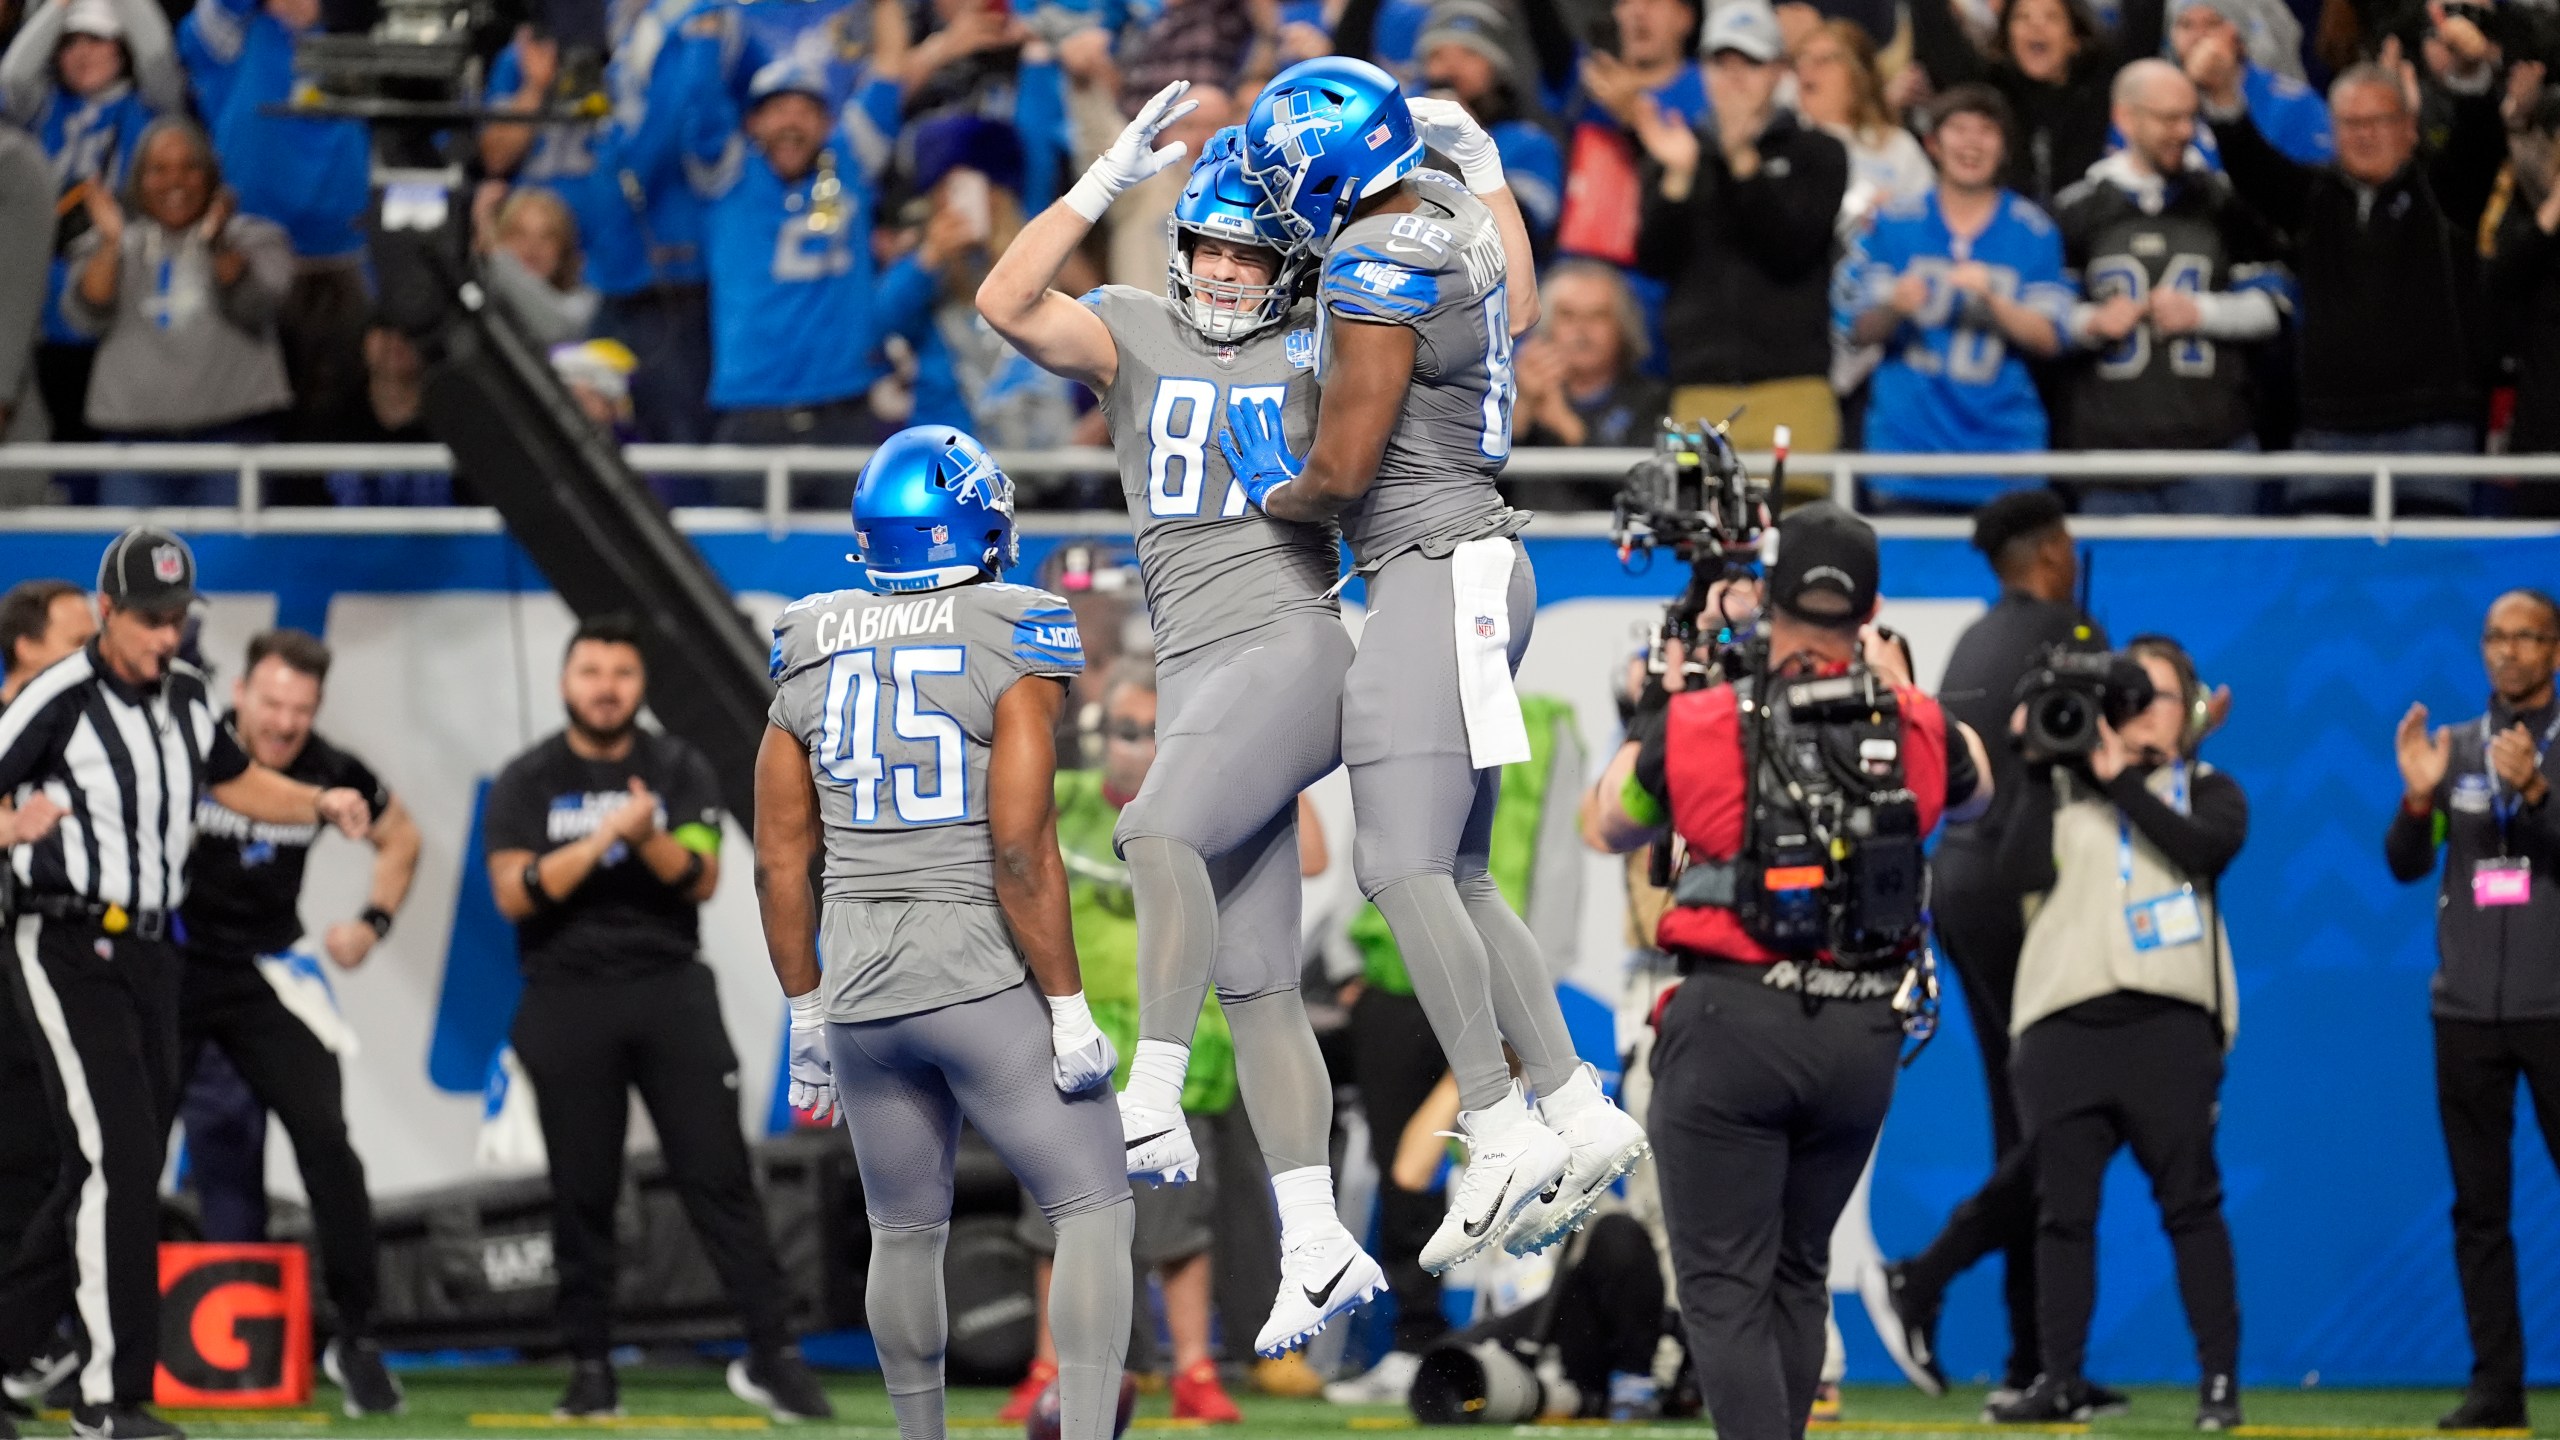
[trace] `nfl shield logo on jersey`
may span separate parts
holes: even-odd
[[[1235,362],[1238,353],[1236,345],[1230,344],[1224,344],[1219,347],[1215,354],[1216,361],[1223,366],[1232,366]]]
[[[185,564],[182,552],[174,545],[162,545],[154,548],[151,555],[154,577],[163,584],[171,584],[179,581],[184,577]]]
[[[1287,361],[1293,368],[1306,369],[1311,367],[1315,358],[1315,336],[1312,328],[1301,328],[1289,332],[1284,339],[1284,350]]]
[[[1474,619],[1474,632],[1480,639],[1493,639],[1496,633],[1496,624],[1491,616],[1480,614]]]

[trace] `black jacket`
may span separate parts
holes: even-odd
[[[2245,116],[2213,125],[2227,172],[2238,194],[2292,239],[2299,283],[2302,424],[2310,428],[2366,433],[2440,421],[2479,422],[2486,347],[2478,302],[2477,227],[2507,149],[2494,97],[2458,98],[2450,135],[2369,195],[2332,165],[2304,166],[2278,153]]]
[[[1759,139],[1760,169],[1749,181],[1735,180],[1710,129],[1702,133],[1700,164],[1688,198],[1676,203],[1662,197],[1660,166],[1646,163],[1637,268],[1670,284],[1661,327],[1668,343],[1668,377],[1673,385],[1742,385],[1777,379],[1827,375],[1831,361],[1829,285],[1838,250],[1834,226],[1848,181],[1848,157],[1840,142],[1780,111]]]
[[[2404,806],[2396,812],[2385,839],[2385,855],[2394,876],[2405,883],[2423,878],[2435,864],[2442,825],[2443,874],[2436,913],[2440,964],[2432,983],[2433,1013],[2444,1020],[2497,1021],[2560,1018],[2560,799],[2517,811],[2501,836],[2490,793],[2481,719],[2453,727],[2450,763],[2430,814],[2411,815]],[[2472,902],[2475,862],[2502,854],[2525,856],[2532,871],[2529,904],[2482,909]],[[2489,718],[2490,729],[2501,730],[2521,720],[2540,740],[2560,706],[2517,717],[2499,706]],[[2560,744],[2544,754],[2543,774],[2560,785]],[[2512,802],[2516,797],[2501,785],[2497,797]]]
[[[1910,0],[1912,52],[1940,93],[1959,83],[1982,82],[2001,92],[2014,113],[2001,182],[2049,210],[2058,191],[2078,181],[2111,147],[2111,86],[2121,60],[2159,54],[2163,37],[2164,0],[2127,0],[2116,37],[2088,39],[2060,85],[2032,80],[2004,57],[1986,56],[1956,20],[1948,0]]]
[[[2548,453],[2560,451],[2560,239],[2542,232],[2531,210],[2520,201],[2509,210],[2499,233],[2497,253],[2490,270],[2489,295],[2503,353],[2513,361],[2516,398],[2509,450],[2515,453]]]

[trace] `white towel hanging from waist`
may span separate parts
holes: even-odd
[[[1509,594],[1512,568],[1519,556],[1512,538],[1499,536],[1463,542],[1452,552],[1453,622],[1456,645],[1458,690],[1473,765],[1480,770],[1528,760],[1532,752],[1514,684],[1508,653],[1511,637]]]

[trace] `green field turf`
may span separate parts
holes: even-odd
[[[528,1367],[407,1371],[408,1414],[358,1423],[337,1416],[335,1388],[320,1384],[308,1409],[282,1412],[170,1412],[195,1434],[211,1440],[260,1440],[264,1437],[327,1437],[331,1440],[490,1440],[581,1431],[633,1432],[642,1436],[734,1437],[780,1429],[728,1396],[717,1369],[702,1367],[631,1368],[621,1372],[626,1418],[609,1422],[557,1422],[547,1414],[565,1379],[559,1367]],[[2267,1440],[2404,1440],[2436,1436],[2432,1421],[2458,1397],[2450,1390],[2268,1389],[2245,1396],[2250,1425],[2238,1433]],[[1902,1387],[1850,1387],[1844,1421],[1816,1428],[1821,1437],[1882,1437],[1886,1440],[2013,1433],[1977,1424],[1980,1390],[1964,1390],[1934,1401]],[[1291,1440],[1347,1440],[1411,1426],[1403,1412],[1385,1408],[1347,1409],[1312,1400],[1279,1400],[1237,1390],[1247,1434]],[[788,1427],[805,1440],[895,1440],[889,1406],[876,1374],[828,1377],[841,1419],[835,1424]],[[2086,1426],[2049,1426],[2041,1434],[2147,1437],[2191,1434],[2194,1393],[2182,1387],[2135,1388],[2132,1414]],[[1545,1440],[1706,1440],[1713,1433],[1703,1422],[1613,1426],[1594,1424],[1518,1427],[1510,1435]],[[1005,1397],[998,1390],[960,1390],[949,1402],[954,1440],[1015,1434],[992,1418]],[[1161,1394],[1140,1398],[1136,1435],[1204,1426],[1169,1420],[1169,1402]],[[2545,1396],[2539,1435],[2560,1438],[2560,1396]],[[20,1424],[29,1437],[68,1434],[59,1414]]]

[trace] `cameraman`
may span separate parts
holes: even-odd
[[[2095,1230],[2104,1175],[2116,1150],[2128,1144],[2154,1186],[2203,1375],[2196,1428],[2220,1432],[2242,1423],[2236,1380],[2240,1316],[2213,1138],[2224,1054],[2237,1030],[2237,995],[2214,885],[2244,844],[2249,817],[2239,785],[2195,758],[2213,712],[2185,650],[2163,636],[2137,637],[2109,680],[2089,748],[2067,757],[2041,751],[2032,735],[2022,739],[2026,786],[1999,845],[1998,864],[2031,913],[2019,961],[2013,1009],[2013,1083],[2033,1162],[2038,1203],[2037,1313],[2043,1372],[2025,1394],[1989,1404],[1984,1418],[1999,1424],[2083,1420],[2093,1408],[2083,1370],[2096,1286]],[[2030,730],[2023,705],[2012,728]]]
[[[1863,757],[1889,747],[1915,817],[1909,888],[1917,890],[1917,847],[1944,814],[1977,814],[1991,792],[1978,742],[1912,686],[1889,639],[1860,640],[1876,608],[1880,557],[1873,528],[1827,502],[1800,507],[1782,522],[1767,584],[1768,628],[1750,675],[1736,685],[1682,690],[1637,724],[1586,803],[1585,839],[1607,852],[1630,852],[1672,831],[1688,860],[1656,938],[1689,978],[1659,1007],[1650,1122],[1687,1339],[1717,1431],[1726,1440],[1784,1440],[1803,1434],[1823,1363],[1829,1236],[1867,1161],[1890,1103],[1903,1028],[1890,1001],[1907,981],[1902,949],[1881,969],[1848,969],[1825,949],[1783,954],[1755,938],[1735,900],[1682,902],[1687,895],[1765,884],[1771,856],[1743,854],[1755,801],[1776,805],[1780,753],[1762,755],[1762,777],[1746,778],[1746,724],[1761,725],[1766,707],[1741,708],[1785,682],[1838,675],[1889,682],[1898,710],[1895,738],[1872,737],[1852,750]]]

